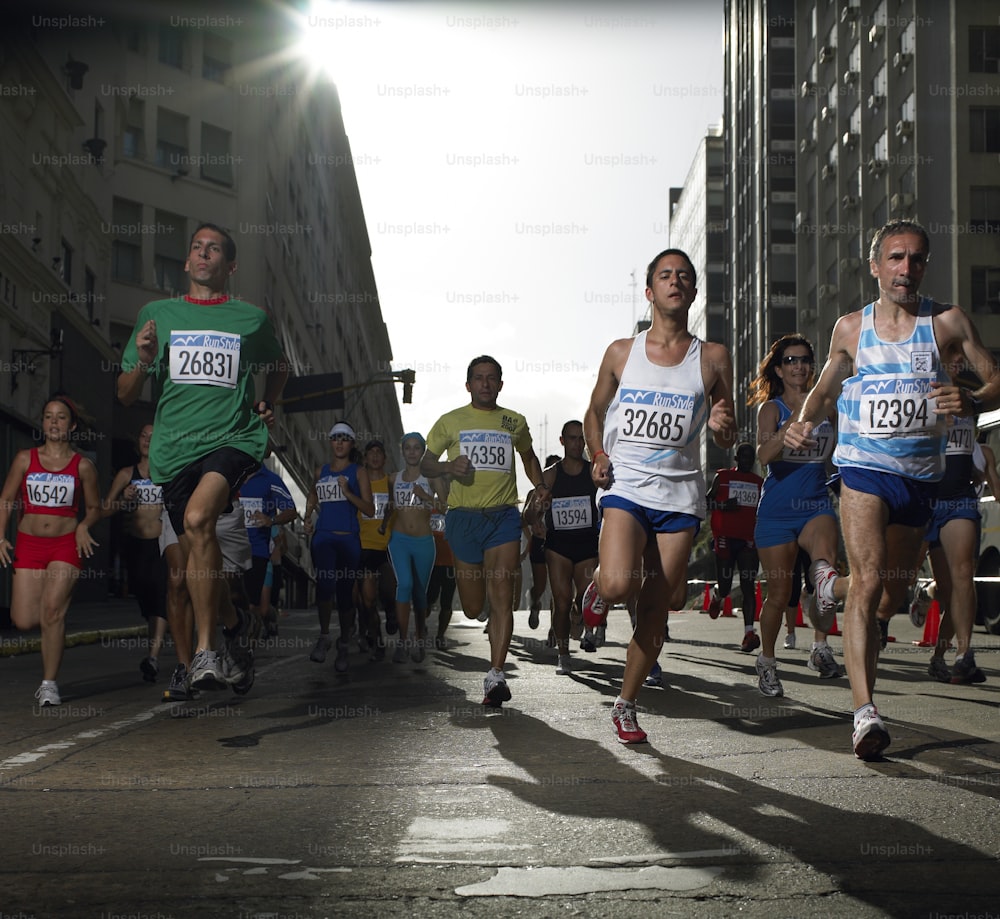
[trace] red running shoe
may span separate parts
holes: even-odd
[[[605,625],[607,621],[608,605],[598,594],[596,584],[592,581],[584,592],[582,614],[585,625],[591,629]]]

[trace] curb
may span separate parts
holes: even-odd
[[[104,640],[113,640],[147,635],[147,626],[141,626],[70,633],[65,636],[64,649],[82,645],[94,644]],[[28,639],[14,639],[9,642],[0,640],[0,659],[24,654],[41,652],[41,639],[36,637]]]

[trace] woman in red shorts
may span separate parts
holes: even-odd
[[[6,533],[11,513],[16,507],[20,513],[15,546],[5,536],[0,539],[0,563],[5,567],[13,562],[14,571],[10,617],[18,629],[25,630],[40,626],[43,680],[35,695],[40,707],[61,704],[56,678],[64,650],[65,618],[84,557],[90,557],[97,545],[88,529],[102,517],[96,466],[73,449],[72,442],[77,423],[76,409],[67,397],[55,396],[45,405],[42,416],[42,435],[44,439],[42,446],[17,452],[0,495],[0,533]],[[85,510],[84,519],[78,520],[81,505]]]

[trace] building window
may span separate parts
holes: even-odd
[[[142,282],[142,263],[141,242],[142,206],[138,203],[114,197],[113,203],[111,232],[114,238],[112,246],[112,276],[115,280],[138,284]]]
[[[159,30],[158,37],[158,58],[161,63],[180,69],[184,67],[184,55],[185,35],[182,30],[166,25],[162,25]]]
[[[94,317],[96,301],[96,276],[89,268],[85,268],[84,296],[82,304],[86,312],[88,320],[93,321]]]
[[[971,186],[970,191],[970,227],[978,231],[984,231],[992,233],[1000,233],[1000,186]]]
[[[73,250],[63,237],[60,247],[60,259],[58,267],[58,272],[60,277],[67,286],[71,286],[72,282],[72,264]]]
[[[996,314],[1000,313],[1000,267],[972,267],[971,272],[971,295],[972,301],[971,308],[973,313],[985,313]]]
[[[970,153],[995,153],[1000,152],[1000,107],[977,107],[969,109],[970,125]]]
[[[230,151],[231,145],[231,133],[222,129],[203,122],[201,132],[201,170],[200,174],[202,179],[227,186],[233,186],[233,158]]]
[[[969,27],[969,71],[975,73],[1000,73],[1000,27]]]
[[[136,99],[129,99],[122,135],[122,152],[124,156],[139,159],[144,158],[145,153],[144,138],[144,102]]]
[[[217,82],[224,83],[232,61],[231,43],[224,39],[211,33],[203,33],[203,51],[202,74],[203,78]]]
[[[187,250],[185,230],[185,218],[168,212],[156,210],[156,233],[154,239],[154,269],[155,285],[161,290],[170,294],[178,294],[186,290],[188,286],[184,266],[187,256]]]
[[[157,166],[175,171],[187,172],[186,166],[188,150],[187,133],[187,117],[159,107],[157,111],[157,142],[155,160]]]

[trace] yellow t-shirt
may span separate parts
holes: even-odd
[[[453,460],[460,455],[467,455],[472,462],[473,470],[466,477],[452,479],[448,499],[449,508],[483,508],[518,504],[515,464],[516,455],[531,450],[532,442],[526,419],[518,413],[499,406],[491,411],[480,410],[469,404],[444,415],[435,423],[427,437],[427,446],[431,453]]]
[[[389,484],[389,477],[385,476],[380,479],[370,481],[375,512],[375,517],[368,517],[359,511],[358,515],[360,526],[360,541],[363,549],[380,550],[387,550],[390,534],[388,530],[383,534],[379,534],[379,530],[388,500]]]

